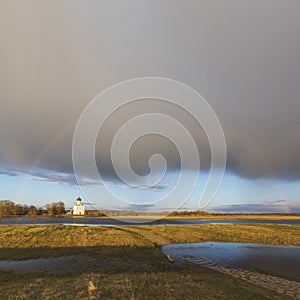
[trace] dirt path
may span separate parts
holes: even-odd
[[[300,283],[296,281],[286,279],[260,273],[245,270],[237,269],[215,268],[217,270],[221,272],[240,279],[244,280],[248,282],[262,287],[291,297],[295,299],[300,299]]]

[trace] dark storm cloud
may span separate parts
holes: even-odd
[[[0,99],[1,103],[0,120],[0,162],[2,166],[19,167],[23,169],[41,168],[66,173],[72,173],[71,149],[73,133],[77,120],[89,101],[101,91],[113,84],[126,79],[143,76],[160,76],[179,80],[193,87],[205,97],[217,114],[224,130],[228,148],[228,168],[241,175],[252,178],[267,177],[300,178],[300,138],[298,133],[300,126],[300,83],[300,2],[296,0],[285,0],[249,1],[239,0],[211,1],[88,1],[1,1],[0,18]],[[157,107],[146,103],[142,106],[117,112],[99,138],[97,146],[97,156],[100,169],[110,177],[115,177],[109,159],[110,151],[109,146],[113,135],[124,120],[149,108],[155,111],[169,113],[184,123],[194,136],[201,153],[201,165],[205,168],[209,167],[210,159],[207,141],[201,129],[189,115],[175,108]],[[148,156],[158,152],[164,154],[172,170],[179,167],[178,153],[172,144],[161,138],[151,136],[138,141],[132,151],[131,160],[134,169],[140,173],[148,173]]]

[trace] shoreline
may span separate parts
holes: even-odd
[[[229,275],[235,278],[240,279],[247,282],[266,289],[277,292],[277,293],[292,297],[296,299],[300,299],[300,282],[293,280],[288,279],[258,272],[255,272],[242,269],[218,268],[211,268],[225,274]]]
[[[95,216],[75,216],[71,215],[51,216],[42,216],[44,215],[32,216],[23,215],[17,216],[0,216],[0,221],[1,219],[18,218],[42,219],[53,218],[67,218],[82,219],[86,218],[99,219],[147,219],[163,220],[161,219],[170,220],[204,220],[208,219],[226,220],[230,219],[235,220],[255,219],[262,220],[300,220],[300,215],[280,215],[258,214],[224,214],[225,215],[219,214],[221,215],[194,216],[183,216],[153,215],[122,215],[118,216],[118,215],[105,216],[101,217]]]
[[[294,290],[290,287],[295,283],[281,278],[279,288],[271,286],[277,282],[273,277],[242,272],[209,269],[202,266],[189,263],[169,263],[159,247],[168,244],[202,242],[211,241],[300,246],[300,225],[250,225],[238,224],[233,225],[149,226],[81,227],[57,225],[48,226],[30,225],[14,225],[0,226],[0,260],[9,260],[20,261],[43,258],[56,258],[64,256],[72,257],[66,264],[73,264],[76,271],[76,257],[83,254],[86,258],[85,270],[82,274],[50,275],[44,269],[42,273],[23,273],[0,271],[0,299],[7,299],[14,298],[26,293],[34,299],[44,293],[49,293],[49,285],[51,285],[51,299],[59,299],[63,292],[64,299],[75,299],[88,298],[87,289],[91,281],[95,287],[95,294],[108,298],[128,298],[142,295],[147,299],[154,294],[164,299],[196,299],[200,293],[204,293],[207,299],[285,299],[294,295]],[[263,286],[255,283],[264,278]],[[85,262],[78,257],[79,265]]]

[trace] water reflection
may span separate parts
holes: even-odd
[[[184,260],[212,268],[220,267],[229,268],[238,268],[253,271],[260,271],[275,275],[287,277],[300,280],[300,247],[264,245],[251,244],[227,243],[208,242],[204,243],[184,244],[177,244],[167,245],[162,247],[163,252],[171,255],[174,260]]]
[[[4,260],[0,261],[0,270],[9,270],[19,272],[40,272],[44,273],[61,275],[66,274],[81,274],[83,271],[88,269],[88,260],[85,256],[79,255],[72,255],[68,256],[54,258],[43,258],[14,261]]]
[[[111,226],[134,225],[146,225],[150,226],[157,225],[186,225],[209,224],[256,224],[254,223],[263,224],[284,224],[289,225],[296,224],[300,225],[300,219],[296,220],[275,220],[270,219],[266,220],[256,219],[179,219],[181,218],[173,219],[158,219],[160,220],[145,218],[126,218],[117,220],[112,218],[90,217],[75,218],[71,217],[39,217],[35,218],[25,217],[15,217],[11,218],[4,218],[0,219],[0,225],[52,225],[56,224],[65,225],[74,225],[97,226]]]

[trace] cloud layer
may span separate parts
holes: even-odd
[[[210,212],[223,213],[257,213],[261,214],[266,213],[300,213],[300,204],[298,203],[293,202],[289,202],[285,200],[280,200],[276,201],[262,204],[249,204],[225,205],[219,206],[209,209]]]
[[[90,100],[105,88],[120,81],[140,76],[160,76],[179,80],[193,87],[207,99],[217,114],[223,127],[228,147],[228,168],[242,176],[251,178],[264,177],[300,178],[300,137],[298,132],[300,127],[300,31],[300,2],[296,0],[243,1],[239,0],[214,1],[120,1],[116,2],[102,1],[49,1],[39,2],[30,0],[25,2],[2,1],[0,13],[0,34],[1,38],[0,57],[0,134],[1,138],[0,161],[2,170],[42,168],[59,172],[72,173],[71,149],[73,132],[78,118]],[[209,147],[204,132],[187,113],[175,107],[154,104],[149,99],[142,104],[132,107],[125,107],[114,114],[103,129],[97,143],[97,158],[100,169],[110,177],[115,177],[110,161],[110,144],[116,131],[127,119],[144,112],[150,111],[166,113],[176,118],[190,130],[197,143],[203,168],[207,168],[210,163]],[[180,162],[176,147],[161,137],[148,136],[136,142],[131,154],[131,161],[135,170],[141,174],[149,172],[148,160],[152,153],[161,153],[166,159],[171,169],[180,168]]]

